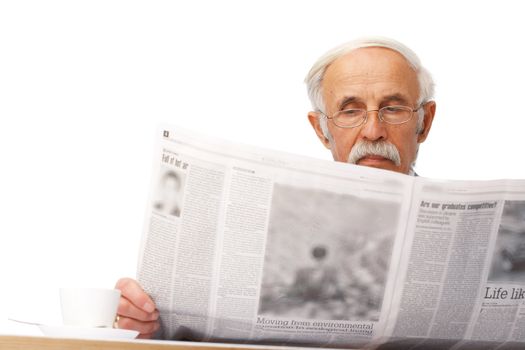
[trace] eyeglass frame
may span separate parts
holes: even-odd
[[[393,105],[385,106],[379,109],[372,110],[368,110],[361,108],[351,108],[338,111],[332,116],[329,116],[321,111],[317,111],[326,118],[331,120],[337,127],[348,129],[359,127],[367,122],[369,112],[378,112],[378,117],[380,121],[390,125],[400,125],[406,123],[412,119],[414,113],[420,110],[428,101],[426,102],[422,102],[418,107],[414,109],[408,106],[398,105]],[[360,123],[354,126],[344,126],[338,125],[335,121],[335,115],[350,110],[356,110],[365,111],[365,114]],[[410,110],[411,112],[410,118],[403,122],[395,123],[389,122],[383,119],[381,111],[387,108],[391,108],[393,107],[400,107],[407,108],[406,111]]]

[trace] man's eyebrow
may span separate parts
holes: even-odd
[[[382,98],[381,103],[382,104],[394,102],[394,103],[398,103],[403,105],[407,105],[410,104],[410,99],[404,95],[399,93],[394,93],[396,94],[388,95]],[[348,96],[343,99],[339,104],[339,110],[343,110],[348,104],[357,103],[363,102],[361,98],[354,96]]]
[[[382,103],[394,102],[404,104],[409,104],[409,99],[403,95],[398,93],[395,94],[386,96],[382,99]]]
[[[339,105],[339,110],[341,110],[347,105],[353,103],[359,102],[363,101],[359,98],[354,96],[348,96],[343,99]]]

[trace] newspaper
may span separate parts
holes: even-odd
[[[436,180],[239,145],[165,125],[160,128],[138,268],[137,279],[155,302],[160,312],[161,338],[227,342],[342,348],[355,347],[378,347],[382,349],[490,349],[501,345],[505,349],[524,349],[525,343],[525,180],[461,181]]]

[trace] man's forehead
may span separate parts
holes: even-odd
[[[340,103],[343,98],[360,98],[360,92],[367,91],[373,91],[377,98],[393,99],[397,96],[409,100],[418,95],[419,89],[417,75],[406,59],[400,54],[387,48],[371,47],[357,49],[338,58],[328,66],[323,79],[322,86],[326,97],[335,98]]]

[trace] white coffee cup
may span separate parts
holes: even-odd
[[[91,288],[60,288],[60,296],[62,315],[64,325],[70,326],[91,327],[105,327],[112,328],[116,315],[120,297],[120,291],[115,289]]]

